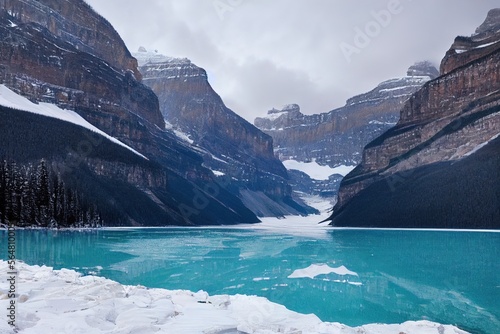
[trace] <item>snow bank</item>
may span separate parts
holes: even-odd
[[[35,104],[23,96],[19,95],[2,84],[0,84],[0,105],[11,108],[33,113],[53,118],[72,123],[90,130],[103,136],[115,143],[124,147],[145,159],[148,159],[146,157],[129,146],[123,143],[117,139],[105,133],[88,122],[82,117],[74,111],[59,108],[58,106],[48,103],[43,103]]]
[[[129,333],[140,334],[159,333],[188,334],[203,333],[207,334],[252,333],[258,334],[285,333],[364,334],[395,333],[417,334],[432,333],[448,334],[467,333],[452,326],[439,324],[427,321],[408,322],[392,325],[374,324],[353,328],[337,323],[325,323],[314,315],[298,314],[260,297],[240,295],[231,296],[227,295],[211,296],[202,291],[196,293],[180,290],[150,289],[140,286],[126,286],[104,278],[92,276],[82,276],[71,270],[54,270],[49,267],[30,266],[23,263],[18,263],[17,292],[17,310],[16,325],[20,334],[45,333],[109,333]],[[9,300],[7,296],[7,275],[3,273],[0,283],[0,309],[6,310]],[[13,333],[4,316],[0,322],[0,333]],[[8,272],[7,262],[0,260],[0,273]]]

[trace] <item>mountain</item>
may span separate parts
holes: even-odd
[[[88,199],[97,198],[98,210],[108,212],[108,217],[119,217],[106,223],[115,225],[202,225],[246,223],[258,222],[257,217],[236,197],[219,184],[212,172],[203,166],[203,157],[165,128],[165,122],[160,111],[158,99],[152,90],[142,83],[137,63],[111,25],[82,0],[57,1],[53,0],[4,0],[0,9],[0,81],[9,97],[3,99],[1,128],[5,131],[0,149],[0,158],[23,164],[30,164],[43,159],[60,173],[64,182],[76,189]],[[25,101],[19,104],[22,98],[28,99],[34,106]],[[96,128],[91,130],[84,123]]]
[[[430,62],[419,62],[409,68],[406,76],[385,81],[370,91],[347,100],[346,105],[326,113],[307,115],[302,114],[299,106],[295,104],[287,105],[280,110],[274,109],[268,111],[268,116],[255,119],[254,124],[274,139],[275,153],[289,170],[295,189],[308,193],[331,195],[336,194],[341,178],[361,161],[361,153],[364,146],[383,132],[394,126],[399,118],[399,112],[405,101],[426,82],[436,77],[440,73]],[[310,171],[317,171],[323,169],[322,175],[310,175]]]
[[[73,45],[76,49],[93,55],[105,61],[114,67],[131,71],[137,79],[141,79],[137,67],[137,61],[131,55],[119,35],[109,22],[98,14],[84,1],[34,0],[2,0],[2,9],[22,23],[38,23],[56,36]]]
[[[209,84],[206,71],[184,58],[170,58],[141,47],[138,52],[133,54],[138,60],[144,84],[151,88],[159,98],[160,109],[169,129],[185,141],[203,157],[203,165],[212,170],[224,187],[240,198],[246,206],[259,216],[279,216],[287,214],[305,214],[315,211],[296,198],[292,198],[292,193],[285,167],[274,155],[272,138],[227,108],[221,98]]]
[[[331,217],[334,226],[424,227],[457,228],[500,228],[500,73],[498,65],[500,61],[500,9],[494,9],[489,12],[485,21],[471,37],[457,37],[441,63],[439,77],[427,83],[406,102],[397,125],[386,132],[365,147],[361,164],[343,179],[339,193],[339,200]]]

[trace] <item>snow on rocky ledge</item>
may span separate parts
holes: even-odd
[[[314,315],[298,314],[260,297],[240,295],[231,296],[227,295],[211,296],[202,291],[196,293],[180,290],[150,289],[140,286],[126,286],[104,278],[92,276],[82,276],[74,271],[65,269],[57,270],[44,266],[32,266],[22,263],[17,263],[17,296],[16,333],[28,334],[35,333],[129,333],[140,334],[159,333],[188,334],[203,333],[208,334],[251,333],[260,334],[279,333],[309,333],[339,333],[366,334],[373,333],[438,334],[467,333],[452,326],[439,324],[427,321],[409,321],[402,324],[372,324],[353,328],[337,323],[325,323]],[[0,260],[0,271],[3,275],[0,280],[0,309],[5,311],[10,302],[8,298],[7,262]],[[0,333],[14,333],[13,329],[7,324],[6,317],[0,321]]]
[[[96,133],[108,139],[114,143],[126,148],[144,159],[149,160],[149,159],[134,149],[115,138],[109,135],[91,124],[74,111],[60,108],[54,104],[41,102],[36,104],[24,97],[16,93],[3,84],[0,84],[0,105],[10,108],[58,119],[67,122],[83,127]]]

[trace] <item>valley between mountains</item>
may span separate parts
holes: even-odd
[[[500,326],[499,292],[500,216],[500,7],[481,12],[489,2],[431,3],[404,1],[357,3],[349,1],[281,1],[228,1],[147,0],[143,2],[119,0],[0,0],[0,310],[0,334],[80,333],[135,334],[327,334],[498,334]],[[341,23],[355,24],[364,10],[370,18],[364,25],[354,25],[356,51],[335,72],[326,64],[340,61],[332,56]],[[250,49],[271,57],[250,57],[235,36],[258,40]],[[355,72],[364,74],[342,99],[336,98]],[[454,27],[468,28],[444,44],[438,35]],[[405,43],[379,48],[396,34],[404,34]],[[411,36],[425,35],[425,46],[416,53]],[[130,33],[145,44],[130,50]],[[240,82],[230,82],[217,67],[234,74]],[[162,52],[149,45],[156,39],[165,44]],[[238,93],[225,96],[220,82]],[[103,17],[89,3],[100,9],[111,8]],[[437,19],[434,10],[446,12],[447,17]],[[206,16],[207,3],[216,20]],[[456,23],[457,12],[468,21]],[[227,48],[236,58],[224,57]],[[374,3],[385,6],[372,11]]]
[[[500,228],[498,139],[499,131],[499,84],[500,11],[494,8],[471,37],[458,36],[444,57],[439,70],[429,61],[416,62],[400,78],[388,78],[368,92],[348,99],[343,107],[320,113],[304,114],[299,105],[293,103],[276,109],[250,123],[228,108],[209,83],[206,71],[185,58],[172,58],[143,47],[132,54],[111,24],[83,1],[27,0],[3,0],[0,13],[1,155],[2,161],[2,223],[15,220],[21,226],[66,226],[69,215],[73,224],[117,226],[221,225],[259,222],[259,218],[317,214],[318,210],[306,203],[312,195],[330,201],[334,211],[329,219],[334,226],[467,228]],[[24,197],[31,197],[34,212],[27,214],[18,209]],[[43,179],[37,166],[41,163],[51,172],[49,180]]]

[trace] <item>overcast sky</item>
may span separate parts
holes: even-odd
[[[446,1],[424,0],[361,0],[355,1],[341,0],[90,0],[86,0],[95,10],[108,19],[120,34],[131,51],[135,52],[139,46],[157,50],[164,55],[188,58],[208,72],[210,84],[231,109],[251,122],[255,117],[264,115],[272,107],[281,108],[284,104],[298,103],[305,114],[325,112],[344,105],[346,99],[369,90],[382,81],[404,75],[408,67],[416,61],[430,60],[437,66],[457,35],[470,35],[483,21],[489,9],[498,6],[498,0],[450,0]]]

